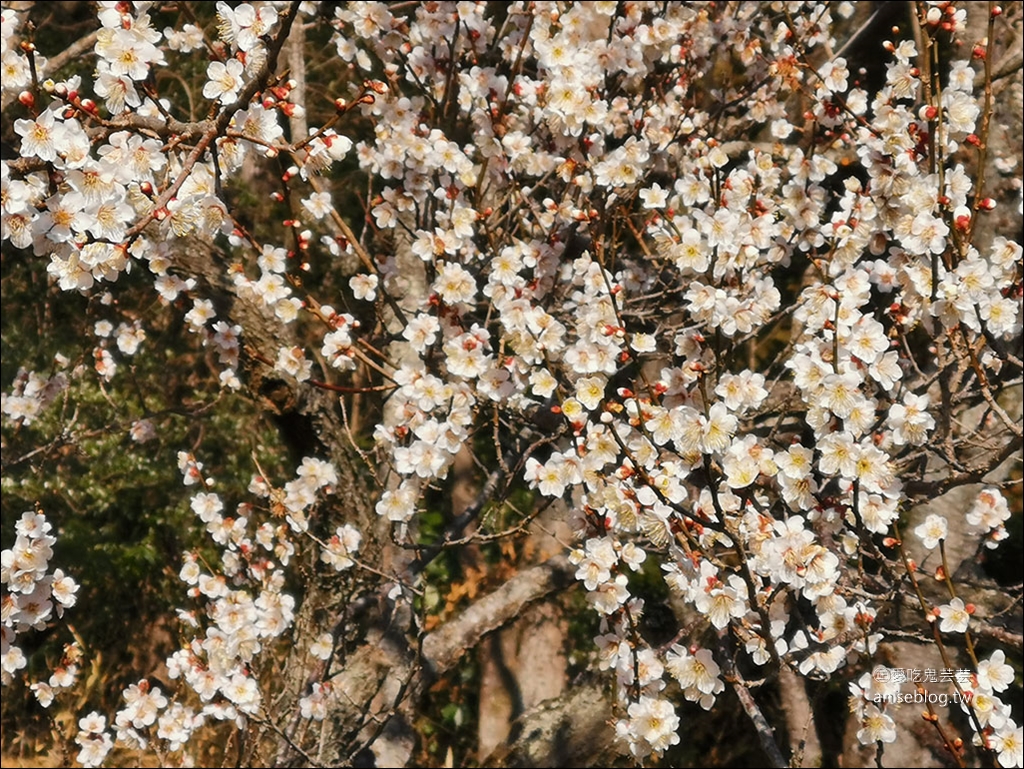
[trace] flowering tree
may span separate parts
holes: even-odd
[[[521,717],[488,764],[584,765],[617,746],[627,761],[652,762],[680,745],[683,719],[737,705],[769,765],[795,764],[831,728],[851,761],[881,761],[912,740],[959,764],[1021,766],[1020,586],[986,577],[977,565],[1019,528],[1021,344],[1020,4],[747,2],[653,3],[104,2],[75,5],[65,28],[47,3],[3,5],[4,520],[2,665],[5,689],[27,686],[43,709],[65,700],[80,710],[52,728],[82,766],[116,760],[120,750],[153,751],[164,763],[186,765],[207,733],[240,765],[398,765],[413,760],[433,684],[529,605],[575,588],[590,606],[595,670]],[[138,670],[108,713],[82,674],[91,646],[77,639],[55,656],[45,637],[67,639],[85,602],[59,540],[103,495],[66,474],[69,450],[125,462],[99,485],[175,457],[191,534],[178,533],[175,648],[151,670]],[[501,575],[482,589],[438,575],[436,564],[462,549],[476,550],[474,570]],[[851,724],[830,724],[806,693],[835,683],[851,704]],[[512,558],[545,529],[562,551],[534,565]],[[449,612],[437,611],[438,584],[449,591]]]

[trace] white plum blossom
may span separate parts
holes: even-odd
[[[207,82],[203,89],[203,96],[208,99],[216,100],[224,104],[230,104],[236,100],[243,85],[243,76],[244,65],[236,59],[230,59],[226,63],[219,61],[211,62],[207,69]]]
[[[914,529],[915,535],[920,538],[923,545],[926,549],[931,550],[935,548],[939,543],[947,537],[948,533],[948,525],[946,519],[939,515],[933,513],[928,515],[924,522]]]
[[[629,721],[625,726],[630,742],[631,749],[638,758],[652,753],[659,756],[668,748],[679,742],[678,728],[679,720],[670,701],[649,697],[643,697],[629,706]]]
[[[862,719],[862,727],[857,733],[858,740],[863,744],[870,744],[878,742],[887,743],[895,742],[897,737],[896,726],[892,718],[873,704],[867,704]]]
[[[355,564],[354,557],[360,547],[362,536],[355,528],[347,524],[337,528],[336,532],[328,541],[321,554],[321,560],[339,571],[350,568]]]
[[[939,629],[943,632],[963,633],[967,630],[970,618],[970,610],[965,605],[962,599],[958,598],[953,598],[949,604],[938,607],[937,611],[940,619]]]

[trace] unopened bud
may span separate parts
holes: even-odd
[[[991,211],[995,209],[998,203],[992,198],[983,198],[979,204],[979,208],[986,211]]]
[[[18,100],[22,105],[31,108],[35,102],[35,98],[33,94],[28,90],[24,90],[19,93]]]

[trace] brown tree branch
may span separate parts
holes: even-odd
[[[746,682],[735,666],[727,642],[727,631],[723,630],[719,635],[719,662],[725,680],[731,685],[748,717],[753,725],[769,766],[779,768],[787,767],[788,763],[784,757],[775,739],[774,732],[747,686]]]
[[[430,680],[449,671],[467,650],[471,649],[485,636],[515,619],[529,605],[573,584],[574,568],[565,556],[557,556],[544,563],[521,572],[495,591],[477,601],[460,616],[423,637],[418,651],[400,631],[401,621],[371,635],[345,660],[344,669],[330,680],[335,696],[332,712],[328,715],[330,733],[326,741],[325,764],[332,765],[346,761],[362,725],[375,722],[377,729],[397,712],[402,698],[419,699]],[[278,765],[287,765],[289,756],[279,756]]]
[[[520,715],[513,724],[508,740],[498,749],[484,760],[480,765],[491,767],[563,767],[611,765],[616,756],[615,733],[609,722],[609,715],[614,710],[614,700],[604,679],[595,674],[574,682],[564,695],[544,702]]]
[[[465,651],[474,647],[484,635],[497,629],[516,618],[527,605],[551,593],[568,588],[572,584],[575,569],[565,556],[556,556],[548,561],[522,572],[497,590],[471,605],[461,616],[428,635],[424,640],[422,649],[424,660],[432,673],[442,673],[450,669]]]

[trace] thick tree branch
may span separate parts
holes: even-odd
[[[424,659],[432,673],[442,673],[451,668],[465,651],[474,647],[484,635],[497,629],[516,618],[527,605],[551,593],[568,588],[572,584],[575,569],[564,556],[558,556],[542,564],[522,572],[500,588],[472,605],[459,617],[425,637],[422,649]]]
[[[768,766],[780,768],[789,766],[775,740],[774,732],[754,698],[742,676],[736,668],[726,641],[728,634],[724,632],[720,633],[719,660],[725,680],[731,685],[748,717],[753,725],[768,762]]]
[[[483,761],[482,765],[490,767],[565,767],[610,765],[615,757],[615,732],[608,719],[614,708],[614,699],[609,690],[605,678],[592,674],[583,680],[577,680],[563,696],[546,701],[522,714],[513,724],[512,731],[507,742]]]
[[[346,746],[352,744],[361,725],[370,722],[380,724],[396,714],[402,697],[419,698],[431,679],[450,671],[466,650],[472,649],[485,635],[498,629],[514,619],[530,604],[558,591],[566,589],[573,583],[574,568],[564,556],[557,556],[544,563],[521,572],[500,588],[476,602],[460,616],[425,636],[418,651],[400,632],[399,623],[374,634],[345,660],[344,669],[329,681],[336,694],[333,712],[328,717],[332,723],[331,750],[338,753],[325,762],[331,765],[347,759]]]

